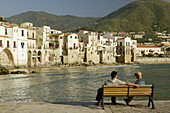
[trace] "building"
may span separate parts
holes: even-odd
[[[115,59],[116,52],[115,48],[116,50],[115,43],[115,37],[114,37],[110,34],[106,33],[108,34],[106,34],[102,36],[100,36],[99,40],[98,38],[99,43],[97,47],[98,49],[99,59],[99,63],[112,64],[116,62]]]
[[[132,46],[132,41],[130,37],[122,37],[124,38],[119,38],[117,41],[117,47],[116,52],[117,50],[117,56],[116,61],[119,63],[130,63],[134,61],[134,57],[133,59],[132,54],[134,51],[133,51],[135,46]]]
[[[27,66],[27,29],[23,27],[17,25],[4,22],[1,22],[0,25],[0,61],[1,65],[6,66],[16,66],[14,67],[23,66]]]
[[[78,35],[76,34],[72,34],[73,33],[69,34],[64,34],[63,41],[63,49],[62,56],[63,54],[62,62],[65,64],[77,64],[79,61],[78,54],[79,56],[79,42]]]
[[[84,62],[86,62],[98,64],[99,62],[99,55],[97,50],[98,42],[98,34],[97,32],[87,31],[80,30],[78,34],[79,38],[79,42],[83,42],[84,44]]]
[[[64,64],[63,59],[63,53],[62,55],[63,51],[63,45],[64,41],[63,43],[64,39],[64,33],[58,33],[56,34],[51,34],[49,38],[49,48],[51,49],[50,53],[51,53],[49,60],[50,58],[50,61],[54,61],[56,65],[57,64]]]
[[[151,55],[152,56],[156,56],[160,54],[164,54],[164,53],[161,49],[161,47],[154,46],[144,45],[137,45],[136,52],[136,56],[139,56],[137,57],[142,56]]]

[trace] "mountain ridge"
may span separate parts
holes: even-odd
[[[94,22],[99,18],[101,17],[81,17],[69,15],[61,15],[59,16],[42,11],[36,12],[38,11],[27,11],[29,12],[24,12],[20,14],[16,15],[6,18],[6,21],[9,22],[17,24],[20,24],[24,22],[30,22],[34,24],[36,26],[41,26],[46,25],[50,26],[50,27],[55,29],[64,30],[66,31],[71,29],[75,29],[81,26],[84,26]]]
[[[132,2],[121,8],[115,11],[100,19],[94,24],[91,25],[87,27],[83,27],[82,29],[84,29],[96,31],[128,31],[126,32],[134,31],[138,31],[154,30],[160,31],[167,30],[170,32],[170,23],[170,19],[169,21],[170,15],[170,2],[159,0],[139,0]],[[153,26],[157,25],[156,26],[156,27]]]
[[[108,32],[113,31],[121,32],[123,31],[127,32],[136,31],[134,32],[141,31],[156,31],[161,32],[166,31],[170,33],[170,2],[161,0],[137,0],[128,4],[121,8],[120,8],[104,17],[81,17],[69,15],[61,15],[59,16],[41,11],[39,12],[31,11],[19,14],[19,15],[12,16],[6,19],[7,22],[12,22],[18,24],[22,23],[23,22],[32,22],[35,26],[39,26],[48,25],[52,27],[50,28],[58,29],[64,31],[68,31],[75,32],[81,29],[82,30],[86,30],[102,32],[104,31]]]

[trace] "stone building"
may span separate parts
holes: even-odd
[[[63,56],[62,55],[63,51],[62,47],[63,49],[63,43],[64,33],[58,33],[54,34],[51,34],[49,38],[49,47],[51,50],[52,55],[50,56],[50,60],[55,62],[55,64],[63,64],[64,63],[63,60]]]
[[[79,38],[79,42],[83,42],[84,44],[84,62],[86,62],[98,64],[99,62],[99,55],[97,50],[98,42],[98,33],[96,32],[88,31],[80,30],[78,34]]]
[[[159,54],[164,54],[164,53],[161,49],[161,47],[146,45],[137,45],[136,52],[136,56],[140,57],[138,56],[144,56],[149,54],[153,54],[151,55],[155,56]]]
[[[116,52],[117,50],[117,55],[118,55],[116,59],[117,62],[122,63],[131,63],[133,61],[132,54],[133,47],[132,46],[132,41],[130,37],[122,37],[124,38],[119,38],[117,41],[118,45],[117,43],[117,48]]]
[[[1,22],[0,25],[0,64],[4,66],[14,66],[16,67],[21,66],[27,66],[27,29],[17,25],[4,22]]]
[[[78,60],[79,50],[79,46],[78,35],[76,34],[72,34],[73,33],[69,34],[64,34],[63,41],[63,49],[62,47],[63,51],[62,53],[63,57],[62,62],[65,64],[76,64],[80,61]]]
[[[114,37],[110,35],[106,34],[107,35],[99,36],[98,41],[99,41],[98,48],[99,59],[100,61],[98,62],[102,63],[109,64],[115,63],[115,52],[116,54],[114,43]]]

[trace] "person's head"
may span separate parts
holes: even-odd
[[[111,77],[112,79],[117,77],[117,72],[116,71],[112,71],[111,73]]]
[[[142,78],[142,73],[140,72],[136,72],[135,75],[136,78],[138,79]]]

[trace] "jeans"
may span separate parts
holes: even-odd
[[[99,88],[97,92],[96,100],[99,102],[101,102],[103,93],[103,88]],[[111,100],[114,105],[116,102],[116,97],[111,97]]]

